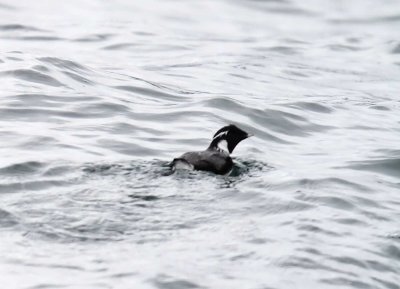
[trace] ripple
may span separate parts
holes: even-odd
[[[372,109],[383,111],[390,111],[390,108],[387,107],[382,105],[373,105],[369,107]]]
[[[19,101],[24,104],[34,105],[35,104],[39,104],[39,106],[44,103],[48,106],[52,103],[56,103],[58,105],[65,103],[75,103],[73,102],[80,103],[89,102],[97,100],[99,98],[92,96],[67,95],[62,96],[62,95],[37,94],[28,93],[23,93],[25,94],[12,95],[8,97],[15,99]]]
[[[198,284],[181,279],[176,279],[170,276],[164,275],[160,275],[150,281],[158,288],[161,289],[181,289],[200,288],[204,288]]]
[[[396,158],[397,159],[383,159],[375,160],[359,161],[351,162],[347,167],[352,169],[359,170],[364,170],[376,172],[395,177],[400,177],[400,159]]]
[[[266,172],[274,169],[275,168],[270,165],[256,160],[252,160],[250,159],[244,160],[240,158],[234,158],[234,165],[231,172],[230,171],[229,176],[234,177],[239,177],[243,175],[247,175],[254,176],[259,172]]]
[[[5,31],[39,31],[43,31],[43,30],[36,28],[32,26],[28,26],[19,24],[7,24],[5,25],[0,25],[0,30]]]
[[[388,14],[383,16],[377,17],[359,18],[355,17],[351,18],[335,19],[330,20],[331,22],[339,24],[347,24],[351,23],[356,24],[370,24],[385,23],[396,22],[400,21],[400,15],[392,15]]]
[[[371,193],[375,191],[369,187],[365,185],[350,181],[340,178],[329,177],[327,178],[311,179],[305,178],[294,180],[289,181],[286,183],[281,183],[280,186],[293,188],[302,188],[310,190],[315,190],[322,187],[326,188],[330,188],[330,190],[334,189],[335,191],[338,190],[344,191],[349,190],[356,192]],[[299,197],[300,199],[304,196],[300,195]]]
[[[34,70],[36,70],[40,72],[47,73],[50,71],[46,66],[40,65],[36,65],[31,68]]]
[[[60,180],[37,180],[35,181],[27,181],[11,183],[4,184],[0,184],[0,192],[5,193],[12,193],[28,191],[39,191],[44,190],[49,188],[60,187],[66,187],[70,185],[70,181]]]
[[[63,71],[64,74],[68,76],[72,79],[80,83],[87,85],[93,85],[96,83],[84,77],[74,73],[66,71]]]
[[[23,80],[30,82],[42,84],[55,87],[64,86],[61,82],[54,78],[46,74],[42,73],[29,69],[19,69],[17,70],[16,70],[1,72],[1,74],[9,76],[11,76],[18,79]]]
[[[133,86],[117,86],[114,88],[121,90],[130,92],[142,95],[150,96],[158,99],[160,98],[164,100],[176,101],[180,101],[184,99],[186,98],[184,98],[179,96],[164,92],[154,89],[141,87]]]
[[[356,46],[340,44],[330,44],[332,45],[327,45],[327,48],[332,49],[330,50],[342,52],[343,51],[359,51],[367,49],[365,48]]]
[[[367,260],[366,263],[370,269],[380,272],[389,272],[396,273],[396,270],[395,270],[391,267],[381,262],[374,260]]]
[[[341,224],[350,225],[357,226],[355,227],[362,226],[368,226],[368,225],[365,221],[353,218],[339,218],[335,219],[336,222]]]
[[[140,45],[136,43],[119,43],[117,44],[109,45],[104,47],[103,49],[108,50],[122,50],[127,48],[136,47]]]
[[[400,54],[400,44],[398,44],[392,51],[393,54]]]
[[[367,268],[367,265],[363,262],[357,259],[350,257],[332,257],[331,259],[336,262],[341,263],[344,265],[351,265],[362,268]]]
[[[314,234],[323,234],[332,237],[340,237],[342,236],[334,231],[323,228],[314,224],[303,224],[297,227],[300,231],[310,232]]]
[[[228,109],[231,111],[235,112],[239,115],[246,115],[253,122],[270,130],[292,136],[306,136],[313,132],[319,132],[332,129],[334,127],[312,123],[305,118],[296,114],[282,111],[279,110],[267,109],[262,110],[248,107],[231,100],[223,98],[214,98],[206,101],[205,104],[208,106],[225,110]]]
[[[23,61],[23,59],[16,57],[8,57],[5,59],[9,60],[16,61]]]
[[[137,144],[119,141],[111,139],[100,139],[96,141],[98,142],[97,143],[104,147],[121,154],[135,156],[145,156],[154,155],[156,152],[156,150]]]
[[[352,288],[368,289],[372,289],[376,287],[373,287],[367,283],[356,279],[344,278],[339,277],[337,278],[322,279],[320,280],[323,284],[324,283],[337,286],[349,286]]]
[[[107,117],[113,114],[123,113],[130,112],[130,108],[126,105],[102,101],[100,102],[93,102],[81,106],[82,110],[94,113],[100,116],[100,115],[104,115],[104,117]]]
[[[280,263],[281,266],[286,267],[300,267],[304,269],[310,270],[334,272],[341,272],[341,271],[329,266],[320,263],[310,258],[306,257],[294,257],[290,260],[287,260]]]
[[[49,36],[38,35],[34,36],[29,36],[15,37],[20,40],[35,41],[56,41],[65,40],[65,39],[55,36]]]
[[[17,9],[13,6],[6,4],[0,3],[0,9],[9,10],[14,10]]]
[[[33,174],[40,173],[46,165],[43,163],[38,162],[34,161],[31,161],[27,162],[14,164],[1,168],[0,169],[0,174],[3,175],[16,175],[21,176],[29,174]]]
[[[73,71],[77,72],[88,71],[88,68],[80,64],[73,61],[54,57],[43,57],[37,59],[45,63],[51,64],[59,68],[67,69]]]
[[[78,38],[73,41],[82,42],[100,42],[105,41],[113,37],[115,35],[111,33],[108,34],[99,34],[89,35],[79,38]]]
[[[9,288],[23,275],[25,288],[72,287],[109,288],[116,287],[197,288],[322,288],[329,287],[399,289],[398,191],[399,153],[399,66],[398,14],[396,1],[355,0],[315,5],[297,0],[184,2],[152,1],[21,1],[3,0],[0,9],[2,22],[0,29],[3,52],[0,62],[2,85],[0,92],[0,208],[1,251],[2,287]],[[232,173],[223,176],[197,171],[171,173],[168,163],[181,152],[205,148],[215,130],[228,123],[234,123],[255,135],[236,149]],[[73,281],[64,278],[69,272],[75,277]]]
[[[65,288],[65,285],[61,285],[53,283],[41,283],[43,284],[39,284],[28,288],[29,289],[41,289],[58,288]]]
[[[398,246],[394,245],[389,245],[385,247],[384,250],[388,257],[389,255],[391,259],[395,259],[399,261],[400,259],[400,248]]]
[[[382,278],[373,277],[372,279],[374,280],[385,287],[385,288],[392,289],[399,289],[400,287],[397,283],[392,282],[385,280],[380,279]]]
[[[288,46],[274,46],[272,47],[255,47],[254,49],[255,51],[270,52],[276,52],[285,55],[291,55],[298,54],[299,52],[298,48],[296,48]]]
[[[293,107],[296,108],[313,112],[324,113],[332,113],[333,111],[334,110],[329,107],[328,107],[319,103],[311,102],[297,102],[293,103],[285,104],[285,106]]]
[[[16,108],[7,108],[5,109],[0,109],[0,111],[5,119],[16,119],[34,122],[42,122],[54,117],[60,118],[73,119],[81,118],[83,119],[87,119],[103,117],[112,118],[112,115],[105,115],[100,111],[74,112],[74,111],[55,109],[48,109],[34,108],[30,109]]]
[[[0,226],[1,228],[10,227],[14,226],[18,224],[17,218],[14,215],[7,211],[0,209]]]

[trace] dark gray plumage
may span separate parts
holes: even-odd
[[[250,135],[236,126],[231,124],[222,128],[215,133],[209,146],[206,150],[198,152],[188,152],[177,158],[172,161],[171,166],[175,169],[187,169],[209,171],[219,174],[226,174],[233,168],[233,162],[230,156],[237,144],[241,141],[252,135]]]

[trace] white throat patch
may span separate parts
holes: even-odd
[[[217,147],[218,145],[218,149],[229,154],[228,145],[227,141],[225,140],[221,140],[220,142],[219,140]]]

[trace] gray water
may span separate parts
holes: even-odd
[[[322,0],[218,1],[126,0],[22,1],[0,0],[0,225],[0,288],[157,288],[174,289],[197,288],[284,289],[291,288],[400,288],[400,2],[396,0],[369,0],[335,1]],[[231,175],[219,176],[204,172],[179,172],[167,176],[168,161],[184,152],[205,149],[216,130],[229,123],[234,123],[256,136],[242,142],[234,152],[236,165]]]

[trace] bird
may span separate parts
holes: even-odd
[[[246,139],[252,135],[239,128],[235,124],[230,124],[223,127],[215,133],[211,142],[207,149],[203,151],[187,152],[177,158],[174,158],[170,165],[173,170],[180,169],[209,171],[217,174],[224,175],[231,171],[233,167],[233,161],[230,155],[238,144],[243,140]]]

